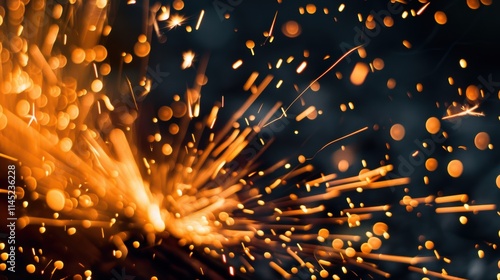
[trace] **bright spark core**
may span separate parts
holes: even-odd
[[[181,67],[182,69],[186,69],[192,66],[193,61],[195,57],[195,53],[190,50],[189,51],[183,52],[183,62]]]
[[[167,21],[167,27],[171,30],[175,28],[176,27],[183,26],[181,25],[185,22],[186,18],[181,15],[177,14],[174,14],[170,16],[170,17]]]

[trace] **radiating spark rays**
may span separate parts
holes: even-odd
[[[173,14],[175,15],[171,15],[167,21],[167,27],[171,30],[175,28],[176,27],[180,26],[184,23],[186,19],[182,16],[177,14]]]
[[[13,73],[21,82],[14,92],[21,97],[10,97],[0,114],[8,119],[7,128],[15,137],[0,132],[0,149],[12,151],[9,155],[0,153],[0,157],[20,162],[23,167],[29,168],[38,185],[29,187],[43,200],[48,191],[57,189],[56,198],[63,198],[47,205],[68,218],[59,219],[59,213],[50,218],[25,216],[20,220],[29,225],[63,227],[80,225],[101,231],[102,238],[108,238],[117,249],[112,251],[115,257],[124,258],[129,250],[125,245],[132,232],[140,234],[149,245],[159,245],[167,234],[179,239],[180,244],[190,245],[199,249],[204,246],[205,253],[216,257],[239,254],[240,261],[249,272],[256,270],[249,261],[270,257],[269,265],[285,278],[292,277],[285,262],[291,258],[315,277],[316,270],[342,263],[359,267],[386,277],[388,273],[359,258],[415,264],[431,258],[398,256],[361,252],[356,243],[367,239],[362,235],[314,234],[315,225],[354,226],[374,222],[375,211],[388,211],[390,204],[344,208],[339,217],[329,212],[330,200],[345,192],[383,188],[408,184],[409,178],[381,180],[393,167],[389,165],[370,170],[350,178],[338,179],[335,173],[309,179],[313,165],[300,163],[292,168],[288,160],[280,160],[266,169],[258,171],[255,163],[273,142],[257,135],[263,128],[287,115],[288,110],[299,99],[305,104],[302,95],[346,57],[361,46],[351,49],[311,83],[284,109],[279,101],[256,120],[246,116],[247,111],[273,80],[275,76],[265,74],[260,84],[256,84],[259,72],[252,73],[243,87],[252,94],[220,131],[212,131],[220,109],[224,107],[224,95],[221,105],[216,104],[208,116],[199,123],[201,90],[206,81],[207,60],[202,60],[197,67],[198,71],[193,88],[187,89],[184,97],[178,97],[186,112],[178,121],[172,121],[176,126],[160,160],[150,155],[142,157],[134,152],[137,148],[129,138],[133,129],[130,122],[122,130],[94,124],[94,118],[100,120],[108,118],[111,111],[121,114],[105,93],[92,93],[84,83],[67,86],[65,76],[83,81],[86,75],[50,67],[50,56],[60,44],[72,49],[72,36],[60,35],[79,21],[70,15],[71,24],[55,25],[49,29],[42,46],[29,45],[27,51],[36,71],[25,74]],[[41,87],[52,86],[54,97],[69,98],[80,112],[58,131],[44,122],[45,115],[57,106],[52,99],[36,108],[40,119],[35,119],[35,104],[40,105],[42,100],[33,97],[32,114],[16,114],[10,103],[22,98],[23,91],[30,87],[32,83]],[[143,33],[149,43],[153,29],[160,35],[157,21],[166,21],[169,28],[182,25],[186,18],[170,14],[170,8],[144,1]],[[89,2],[88,23],[82,27],[85,48],[90,50],[99,39],[106,11]],[[253,139],[263,143],[252,158],[241,164],[241,158]],[[316,241],[329,242],[337,238],[343,240],[350,248],[334,249],[328,246],[316,245]],[[307,162],[332,144],[366,130],[365,127],[328,143],[319,149]],[[436,204],[463,201],[463,195],[433,198]],[[97,64],[83,57],[82,66],[98,78]],[[462,206],[471,212],[491,210],[492,204]],[[157,152],[156,142],[164,143],[164,137],[157,132],[151,140],[151,153]],[[137,112],[139,108],[129,77],[124,77]],[[477,106],[443,119],[467,115],[478,115]],[[213,277],[208,267],[196,262],[193,268]],[[317,110],[310,106],[295,119],[300,121]],[[264,44],[272,38],[277,18],[276,12]],[[191,67],[195,62],[191,53],[182,68]],[[153,89],[152,80],[144,80],[145,93]],[[199,30],[205,11],[201,9],[195,29]],[[286,187],[297,190],[284,197],[279,197]],[[248,127],[233,128],[244,117]],[[146,69],[149,55],[141,59],[142,69]],[[281,109],[283,115],[271,121],[273,114]],[[230,265],[230,275],[235,276],[239,271]],[[439,207],[436,211],[451,211],[453,207]],[[138,162],[146,167],[147,175],[142,174]],[[30,144],[17,142],[15,136],[20,136]],[[113,91],[115,87],[104,85],[107,93]],[[61,123],[69,119],[62,110]],[[416,198],[412,200],[428,202],[429,198]],[[65,91],[80,89],[72,96]],[[317,262],[304,261],[313,255]],[[265,255],[270,247],[277,252]],[[123,78],[120,65],[118,81]],[[263,103],[257,111],[266,110]],[[100,116],[94,116],[96,106]],[[51,259],[44,269],[50,269]],[[276,69],[282,64],[279,58]],[[384,229],[383,237],[389,236]]]
[[[443,120],[451,119],[453,118],[467,116],[467,115],[479,117],[480,116],[485,116],[483,112],[475,112],[475,110],[479,108],[479,105],[474,105],[474,106],[469,108],[465,106],[461,109],[463,109],[463,111],[458,113],[446,116],[441,118]]]
[[[36,117],[35,109],[35,105],[33,102],[32,107],[32,112],[31,114],[26,116],[28,119],[29,117],[28,127],[31,126],[31,125],[33,122],[38,123],[38,121]]]

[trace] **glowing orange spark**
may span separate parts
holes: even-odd
[[[297,100],[299,100],[306,91],[314,84],[318,81],[329,72],[344,59],[352,53],[362,47],[363,47],[363,45],[359,45],[359,46],[353,48],[348,51],[343,55],[336,61],[325,71],[315,79],[297,96],[288,106],[284,111],[281,116],[272,120],[264,125],[264,127],[265,127],[281,119],[285,116],[285,114]]]

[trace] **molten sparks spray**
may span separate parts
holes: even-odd
[[[350,49],[299,93],[289,105],[283,107],[279,103],[250,117],[248,112],[273,81],[278,89],[283,82],[270,74],[251,73],[242,88],[251,94],[224,125],[217,126],[219,112],[224,109],[224,100],[205,112],[201,106],[202,88],[207,82],[207,59],[198,59],[191,49],[183,54],[182,69],[195,68],[197,73],[192,86],[181,96],[175,95],[171,104],[161,106],[152,122],[158,126],[166,124],[168,132],[156,132],[147,137],[151,153],[142,153],[135,144],[140,101],[153,91],[156,82],[147,70],[153,40],[165,42],[165,32],[180,28],[190,20],[170,10],[182,11],[185,3],[177,0],[170,6],[142,4],[146,19],[132,51],[121,53],[119,63],[112,64],[107,56],[116,51],[104,43],[112,30],[109,18],[113,7],[105,0],[92,1],[6,1],[0,9],[0,57],[0,156],[16,164],[19,183],[16,189],[19,218],[17,222],[19,232],[37,228],[42,237],[62,228],[67,236],[57,241],[65,245],[79,241],[73,237],[84,236],[91,244],[97,238],[110,245],[110,251],[82,253],[67,259],[42,245],[24,245],[20,239],[17,249],[27,263],[21,269],[38,276],[75,279],[90,278],[100,255],[110,255],[126,264],[133,251],[162,245],[163,240],[175,239],[180,252],[189,251],[189,256],[203,253],[218,260],[231,276],[251,277],[262,263],[273,269],[273,276],[288,279],[306,273],[311,279],[351,277],[359,271],[390,278],[390,273],[377,266],[384,261],[405,263],[410,271],[446,279],[462,279],[426,269],[418,264],[441,260],[437,252],[423,256],[403,256],[381,253],[383,240],[389,239],[389,226],[382,219],[392,216],[390,201],[369,205],[351,200],[349,193],[369,193],[378,189],[403,186],[410,183],[409,177],[384,179],[394,168],[390,163],[371,169],[364,168],[355,176],[339,179],[336,174],[314,174],[310,161],[331,145],[369,130],[367,126],[328,142],[309,157],[299,154],[262,169],[257,165],[260,156],[272,145],[272,139],[260,138],[260,132],[286,120],[291,109],[310,90],[318,90],[320,80],[350,55],[367,56],[363,45]],[[399,203],[408,209],[416,208],[419,204],[434,205],[436,213],[495,211],[496,204],[469,205],[467,194],[446,196],[403,197]],[[383,60],[368,64],[358,61],[349,78],[354,85],[362,85],[370,72],[383,69]],[[194,277],[216,278],[209,265],[199,263],[193,257]],[[275,12],[263,46],[272,45],[281,15]],[[297,114],[295,121],[314,120],[321,112],[312,105]],[[475,106],[447,114],[442,120],[458,118],[468,115],[482,116]],[[122,69],[134,60],[139,60],[138,79],[130,79]],[[405,138],[404,126],[395,123],[389,131],[395,142]],[[295,38],[301,31],[296,22],[286,22],[283,33]],[[459,177],[463,168],[461,161],[451,161],[447,170],[452,177]],[[205,11],[191,18],[195,30],[203,28]],[[439,132],[440,120],[429,119],[429,133]],[[131,104],[111,102],[117,93],[130,98]],[[331,205],[342,199],[349,206],[335,213]],[[486,150],[489,143],[488,134],[479,136],[477,143]],[[299,74],[312,66],[303,60],[295,71]],[[254,56],[256,47],[252,40],[245,44]],[[304,11],[314,15],[316,7],[310,3]],[[418,16],[430,9],[428,2],[417,12]],[[347,170],[349,163],[340,160],[339,169]],[[162,280],[162,275],[151,272],[147,277]],[[437,163],[427,159],[426,168],[431,170]],[[156,253],[152,249],[147,261],[156,261]],[[431,240],[424,244],[429,251],[434,248]],[[244,63],[239,60],[231,66],[236,69]],[[374,20],[367,18],[367,27]],[[276,69],[284,62],[279,59]],[[387,87],[396,86],[393,80]],[[8,246],[1,242],[1,250]]]

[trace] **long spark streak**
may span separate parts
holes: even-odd
[[[352,136],[360,133],[367,130],[368,128],[369,127],[364,127],[348,134],[338,138],[329,142],[323,146],[317,151],[315,153],[312,157],[307,158],[307,160],[311,160],[315,158],[317,155],[319,153],[329,146],[335,143],[343,140]]]
[[[278,13],[278,11],[277,10],[275,14],[269,30],[265,40],[263,44],[261,45],[265,45],[269,39],[273,36],[273,33],[277,17]]]
[[[475,112],[475,110],[479,108],[479,105],[474,105],[473,107],[464,109],[464,111],[451,115],[450,115],[443,117],[442,116],[442,120],[445,120],[460,117],[468,115],[473,116],[479,117],[480,116],[485,116],[483,112]]]
[[[436,213],[449,213],[466,212],[487,211],[491,211],[496,210],[496,205],[494,204],[486,204],[484,205],[470,205],[472,206],[467,205],[461,206],[441,207],[436,209]]]
[[[422,273],[422,274],[440,278],[442,279],[453,280],[468,280],[465,278],[455,277],[453,276],[428,270],[429,269],[423,268],[412,266],[411,266],[407,268],[411,271]]]
[[[284,110],[281,116],[274,119],[264,125],[264,127],[265,127],[281,119],[286,116],[286,114],[291,107],[317,82],[328,73],[333,69],[342,61],[352,53],[357,50],[364,46],[365,45],[360,45],[351,49],[345,53],[326,70],[324,72],[311,82],[309,84],[303,91],[299,93],[296,97]]]

